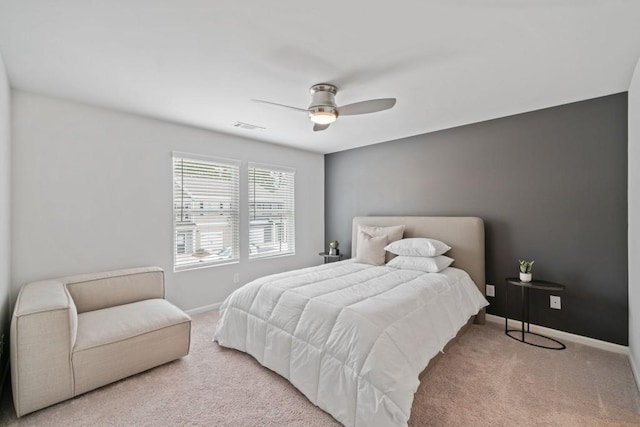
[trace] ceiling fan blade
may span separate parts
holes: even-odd
[[[346,115],[355,115],[372,113],[390,109],[396,104],[396,98],[383,98],[381,99],[367,100],[338,107],[339,115],[343,116]]]
[[[321,131],[326,129],[331,125],[329,124],[319,124],[315,123],[313,127],[313,131]]]
[[[307,111],[309,110],[296,107],[286,105],[273,102],[269,101],[255,99],[251,99],[251,101],[259,103],[261,103],[273,105],[286,108],[304,112],[309,112]]]

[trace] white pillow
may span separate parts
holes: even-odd
[[[448,267],[454,260],[452,258],[441,255],[434,257],[423,257],[401,256],[397,256],[388,263],[387,266],[402,269],[425,271],[429,273],[437,273]]]
[[[397,255],[406,256],[415,256],[432,257],[442,255],[452,248],[438,240],[426,238],[407,238],[390,243],[390,244],[385,247],[385,250]]]
[[[376,236],[372,236],[361,231],[358,234],[358,250],[355,262],[374,265],[384,265],[385,261],[385,252],[384,248],[387,244],[388,240],[387,235]]]
[[[358,255],[359,249],[361,245],[361,236],[360,232],[363,232],[368,235],[374,237],[385,235],[387,236],[387,244],[391,243],[398,240],[402,239],[404,231],[405,226],[401,225],[381,227],[382,226],[376,226],[358,225],[358,234],[356,252],[356,256]],[[391,259],[388,253],[387,255],[387,260]]]

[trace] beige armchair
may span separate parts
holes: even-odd
[[[164,299],[164,271],[156,266],[103,273],[76,276],[27,284],[21,290],[17,300],[11,324],[11,342],[10,353],[13,396],[16,413],[20,416],[187,355],[189,351],[191,319],[188,315]]]

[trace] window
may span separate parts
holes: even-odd
[[[239,162],[200,157],[187,154],[174,153],[173,164],[174,243],[174,270],[178,271],[235,261],[239,260]]]
[[[249,258],[252,259],[283,255],[295,254],[295,214],[294,191],[295,170],[291,169],[281,168],[250,163],[248,169],[249,199]]]

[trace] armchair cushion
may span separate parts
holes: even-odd
[[[152,299],[134,303],[78,314],[78,330],[75,346],[73,350],[74,354],[78,352],[156,331],[163,328],[185,322],[190,322],[190,317],[182,311],[164,299]]]
[[[190,342],[190,317],[167,301],[162,299],[151,299],[109,308],[78,314],[78,333],[73,354],[74,379],[75,395],[80,394],[181,357],[188,353]]]

